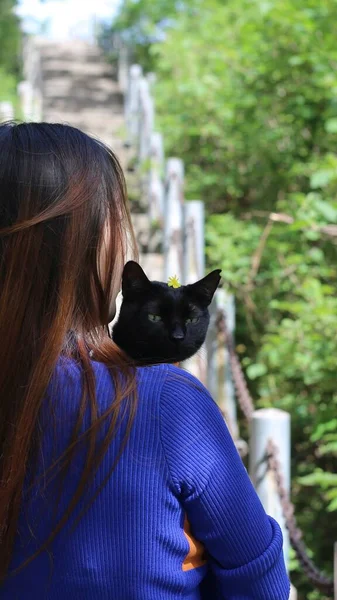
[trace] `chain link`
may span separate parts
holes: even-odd
[[[308,555],[304,544],[302,540],[303,535],[296,522],[295,513],[295,508],[289,497],[284,485],[284,481],[278,456],[278,449],[274,442],[270,439],[267,446],[266,453],[266,457],[269,469],[274,473],[275,480],[285,522],[289,535],[290,543],[296,554],[298,560],[302,567],[305,574],[315,587],[332,597],[334,592],[334,581],[319,570]],[[223,333],[226,346],[228,350],[231,370],[239,404],[242,411],[247,421],[250,422],[255,409],[253,400],[249,392],[239,359],[235,350],[233,338],[227,327],[225,315],[223,311],[219,310],[217,317],[217,325],[219,330]]]

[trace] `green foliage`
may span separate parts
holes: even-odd
[[[13,11],[13,9],[17,3],[15,0],[0,0],[0,65],[9,73],[18,74],[20,61],[19,59],[20,49],[20,41],[21,37],[18,18]]]
[[[0,101],[10,101],[17,108],[18,103],[16,91],[20,69],[20,48],[21,34],[19,24],[19,20],[14,13],[13,9],[17,3],[13,0],[0,0]]]
[[[334,20],[337,16],[337,7],[334,1],[318,5],[316,0],[309,3],[278,0],[262,3],[256,0],[233,1],[200,3],[191,29],[190,13],[183,13],[175,27],[168,32],[165,42],[152,46],[160,83],[158,87],[157,100],[162,126],[166,133],[168,149],[182,148],[190,173],[188,180],[188,193],[192,196],[198,194],[210,201],[213,209],[236,208],[238,199],[247,206],[253,205],[272,210],[282,194],[292,191],[308,189],[305,173],[294,177],[298,165],[313,157],[315,150],[333,150],[336,142],[336,133],[332,130],[336,111],[336,91],[337,79],[333,65],[336,58]],[[165,110],[170,99],[170,111]]]
[[[299,479],[300,483],[307,486],[316,486],[318,485],[326,491],[326,497],[331,501],[327,509],[331,512],[337,510],[337,474],[328,473],[323,471],[317,468],[314,472],[309,475],[303,477]],[[333,439],[330,443],[325,445],[325,452],[332,452],[337,453],[337,443],[336,436],[334,433]]]
[[[337,540],[337,401],[336,378],[337,336],[337,237],[330,234],[337,229],[337,47],[336,42],[337,2],[333,0],[194,0],[180,3],[180,11],[173,14],[166,2],[139,1],[126,3],[135,10],[132,21],[125,11],[118,24],[140,30],[147,21],[151,33],[167,17],[171,17],[163,40],[152,43],[150,36],[143,39],[146,56],[158,74],[155,88],[158,126],[164,134],[167,154],[184,158],[186,170],[186,193],[189,198],[203,198],[207,212],[207,254],[209,266],[222,268],[225,284],[236,293],[238,312],[237,339],[252,392],[261,406],[276,406],[292,413],[292,488],[297,518],[316,564],[331,572],[333,542]],[[292,560],[294,585],[299,588],[299,600],[321,600],[325,597],[313,589]]]
[[[9,74],[5,71],[3,67],[0,66],[0,101],[9,101],[14,102],[16,98],[16,89],[17,81],[14,75]]]
[[[124,0],[121,6],[119,13],[112,26],[102,32],[102,37],[105,38],[111,34],[111,32],[121,34],[125,42],[129,43],[133,54],[134,60],[141,63],[144,69],[149,72],[154,66],[155,62],[150,50],[153,43],[164,38],[166,31],[173,27],[183,12],[190,11],[193,6],[198,4],[198,0]]]

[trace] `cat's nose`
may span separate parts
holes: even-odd
[[[183,330],[181,326],[178,325],[177,324],[171,332],[170,336],[173,341],[179,341],[184,339],[185,335]]]

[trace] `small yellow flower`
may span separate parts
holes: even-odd
[[[177,288],[181,287],[181,285],[176,275],[172,277],[169,277],[168,282],[168,286],[170,287]]]

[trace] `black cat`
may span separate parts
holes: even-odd
[[[174,288],[163,282],[150,281],[139,264],[130,260],[124,267],[122,281],[122,290],[123,300],[117,323],[113,326],[112,337],[116,344],[139,364],[150,364],[162,362],[179,362],[189,358],[197,352],[204,342],[209,324],[209,313],[208,308],[220,281],[220,270],[214,270],[205,277],[195,283]]]

